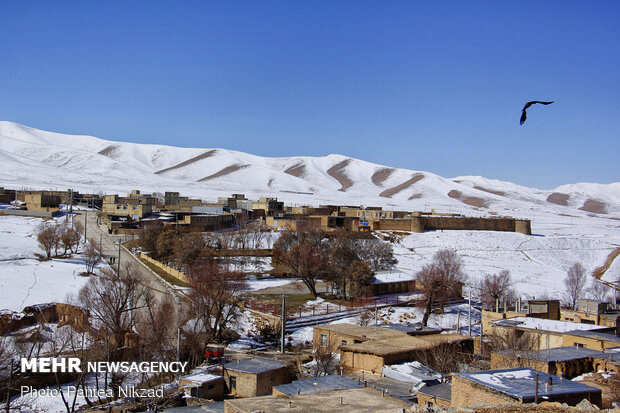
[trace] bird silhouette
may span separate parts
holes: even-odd
[[[526,115],[526,110],[531,106],[534,104],[539,104],[548,105],[554,103],[553,101],[548,102],[542,101],[530,101],[525,104],[525,105],[522,110],[522,114],[520,120],[520,124],[522,125],[525,121],[527,116]]]

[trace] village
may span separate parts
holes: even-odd
[[[476,412],[502,405],[545,406],[556,411],[583,411],[612,407],[620,398],[620,314],[615,297],[616,283],[597,281],[605,292],[614,291],[598,300],[585,295],[586,272],[575,263],[564,287],[570,295],[523,300],[510,289],[510,273],[492,274],[473,287],[463,272],[461,256],[449,249],[439,250],[418,273],[397,267],[392,245],[403,235],[434,231],[500,231],[532,236],[530,220],[503,216],[474,217],[438,212],[385,210],[380,207],[332,205],[296,206],[266,197],[253,200],[240,193],[210,201],[185,197],[177,192],[98,195],[68,191],[1,190],[0,215],[42,218],[36,234],[42,252],[40,260],[60,261],[76,253],[85,261],[87,279],[77,295],[65,302],[41,303],[0,315],[0,333],[8,349],[11,342],[14,354],[2,353],[1,396],[9,402],[23,384],[36,387],[101,389],[107,397],[62,397],[61,411],[168,411],[172,412],[375,411],[406,412],[474,408]],[[123,375],[112,373],[108,376],[20,374],[9,360],[25,353],[42,357],[77,357],[85,361],[187,361],[192,369],[182,374]],[[125,385],[162,390],[164,397],[122,397]],[[21,411],[34,401],[19,397],[10,403]]]

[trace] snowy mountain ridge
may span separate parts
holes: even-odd
[[[4,166],[0,172],[0,184],[7,187],[74,188],[89,192],[125,192],[133,188],[159,192],[178,191],[185,195],[211,198],[235,192],[243,192],[252,196],[274,196],[289,202],[316,204],[329,202],[336,203],[379,205],[393,208],[451,210],[510,213],[518,210],[547,209],[569,209],[579,213],[620,216],[620,182],[610,184],[580,183],[564,185],[550,191],[526,187],[508,182],[476,176],[463,176],[450,179],[428,172],[395,168],[335,154],[318,157],[304,156],[272,158],[219,148],[183,148],[171,146],[110,141],[91,136],[62,134],[44,131],[7,121],[0,121],[0,160]]]

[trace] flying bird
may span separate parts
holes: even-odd
[[[554,103],[553,101],[548,102],[542,101],[530,101],[525,104],[525,105],[522,110],[522,114],[520,119],[520,123],[521,125],[525,122],[526,118],[526,110],[531,106],[534,104],[539,104],[548,105]]]

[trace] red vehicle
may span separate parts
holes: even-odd
[[[206,346],[205,353],[205,358],[210,359],[218,359],[223,357],[224,356],[224,352],[225,346],[220,344],[209,344]]]

